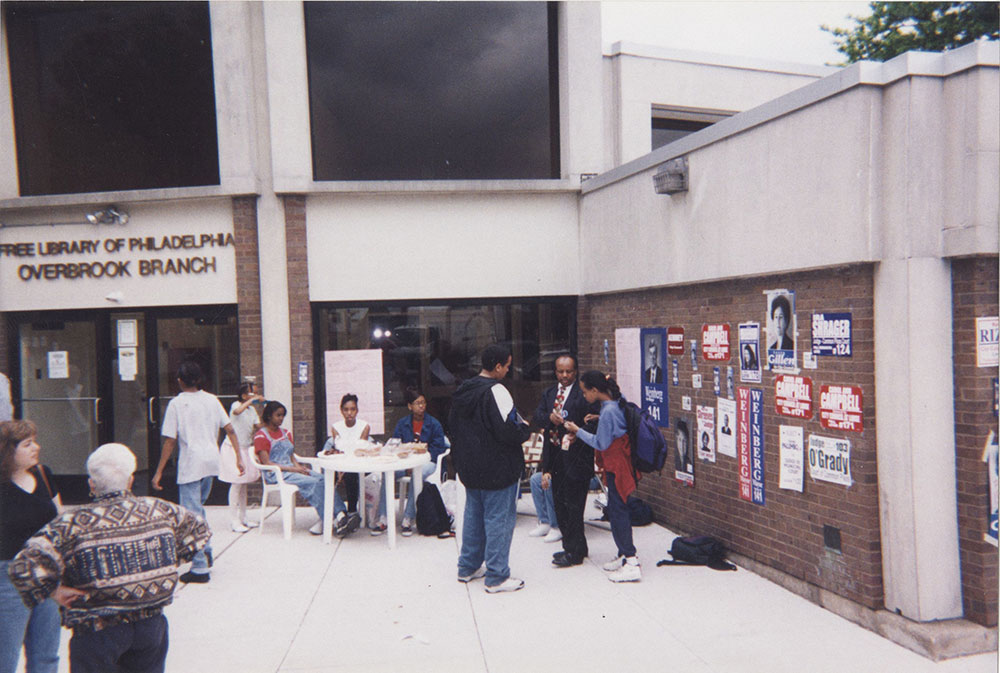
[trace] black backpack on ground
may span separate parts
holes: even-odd
[[[439,490],[435,484],[425,484],[416,500],[416,524],[418,532],[422,535],[439,535],[450,531],[451,525],[451,518],[446,509],[440,494]]]
[[[710,536],[691,536],[674,538],[669,552],[673,560],[661,560],[655,565],[698,565],[707,566],[715,570],[737,570],[736,566],[726,561],[726,549],[722,542]]]
[[[648,413],[643,411],[633,403],[620,398],[619,405],[624,415],[631,448],[631,461],[634,470],[641,473],[658,472],[663,469],[667,454],[667,446],[664,438],[658,426]]]

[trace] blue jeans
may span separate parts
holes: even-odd
[[[210,493],[213,481],[213,476],[208,476],[196,481],[178,484],[179,505],[207,521],[204,505]],[[196,574],[209,574],[206,552],[212,551],[210,542],[194,556],[191,571]]]
[[[168,625],[165,617],[160,614],[135,622],[119,624],[95,631],[83,629],[75,631],[69,645],[71,673],[106,673],[111,670],[120,673],[163,673],[168,647]]]
[[[61,627],[58,605],[50,598],[31,610],[25,607],[18,593],[9,580],[7,572],[10,561],[0,561],[0,673],[14,673],[23,646],[27,673],[54,673],[58,670]]]
[[[310,474],[306,475],[294,472],[282,472],[284,482],[298,486],[301,495],[317,512],[322,520],[324,505],[324,493],[325,489],[323,476],[317,472],[310,470]],[[334,494],[334,514],[344,511],[346,507],[335,489]],[[265,478],[268,483],[276,483],[276,479],[270,473],[266,473]]]
[[[547,490],[542,488],[542,472],[535,472],[530,479],[530,488],[538,520],[540,524],[549,525],[554,528],[558,528],[558,524],[555,512],[552,483]]]
[[[635,555],[636,551],[633,541],[631,518],[629,509],[618,492],[615,485],[615,474],[607,473],[608,498],[607,511],[613,538],[620,556],[630,557]]]
[[[462,546],[458,562],[458,576],[469,576],[485,562],[486,566],[485,582],[487,586],[495,586],[503,583],[511,574],[508,563],[510,547],[516,522],[516,503],[520,483],[516,482],[510,486],[496,490],[467,489],[463,527]]]
[[[404,518],[412,522],[415,518],[415,499],[414,490],[411,483],[407,496],[407,501],[404,513]],[[381,493],[378,511],[379,518],[385,517],[387,512],[387,499],[385,479],[387,475],[383,474],[383,481],[381,487]],[[434,471],[437,467],[436,463],[432,461],[422,466],[422,477],[425,481]],[[406,470],[400,470],[395,472],[394,477],[397,480],[410,473]]]

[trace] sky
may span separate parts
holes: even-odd
[[[630,41],[679,49],[818,65],[843,63],[844,57],[836,50],[832,35],[820,29],[821,24],[847,28],[854,25],[847,15],[864,16],[870,14],[867,2],[840,2],[820,0],[779,0],[659,1],[631,2],[609,0],[602,3],[602,38],[606,50],[616,41]]]

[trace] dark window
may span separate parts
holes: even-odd
[[[403,394],[407,387],[415,386],[422,390],[428,402],[428,412],[446,425],[451,396],[462,381],[479,373],[481,351],[489,343],[500,342],[510,347],[513,355],[512,367],[505,381],[520,412],[527,417],[534,411],[545,388],[554,383],[553,364],[559,354],[576,351],[576,298],[551,299],[429,304],[378,304],[344,307],[321,307],[316,310],[319,350],[317,362],[323,363],[323,351],[378,348],[383,349],[383,378],[386,434],[391,435],[397,421],[408,413]],[[317,424],[320,437],[326,437],[330,428],[325,423],[325,395],[321,379],[317,397]],[[316,369],[322,375],[321,365]]]
[[[208,2],[10,2],[4,4],[11,75],[20,194],[25,195],[91,192],[219,184],[216,120]]]
[[[652,118],[652,149],[656,149],[697,131],[710,126],[713,122],[674,119],[658,118]]]
[[[560,174],[558,128],[556,10],[554,3],[515,2],[305,2],[305,8],[314,180],[402,180],[558,178]]]

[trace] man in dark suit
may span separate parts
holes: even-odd
[[[647,347],[647,367],[644,371],[643,380],[649,383],[662,383],[662,370],[659,359],[658,348],[656,341],[650,340]]]
[[[563,551],[554,553],[553,563],[557,568],[581,564],[588,553],[583,517],[594,464],[593,449],[580,440],[564,444],[563,439],[567,433],[563,426],[567,420],[583,426],[589,413],[596,414],[592,424],[596,425],[597,408],[587,403],[576,381],[577,365],[575,357],[567,354],[557,358],[554,366],[557,384],[546,390],[531,421],[545,435],[541,464],[543,488],[553,488],[555,512],[562,535]]]

